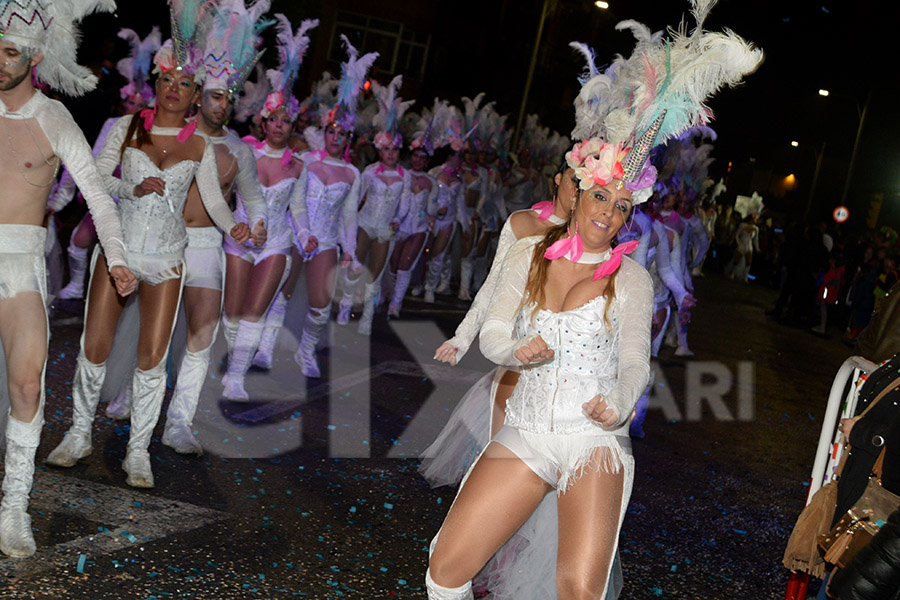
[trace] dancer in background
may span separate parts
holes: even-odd
[[[290,270],[292,233],[289,223],[289,210],[295,210],[298,200],[294,193],[297,182],[304,169],[303,163],[288,145],[299,110],[299,102],[291,92],[310,40],[307,33],[318,24],[318,20],[304,20],[295,33],[289,20],[283,14],[276,14],[278,29],[279,67],[268,73],[273,92],[267,98],[262,114],[266,139],[255,147],[255,163],[251,168],[257,171],[263,190],[266,219],[269,224],[269,238],[263,247],[240,246],[229,241],[226,245],[227,258],[225,308],[222,318],[230,352],[228,369],[222,381],[224,398],[234,400],[248,400],[249,396],[244,385],[244,378],[256,353],[266,329],[271,327],[273,339],[281,323],[268,323],[267,312],[273,310],[283,318],[286,303],[277,303],[276,297]],[[246,199],[242,193],[236,213],[242,216]]]
[[[334,291],[338,264],[343,268],[351,267],[355,274],[362,273],[362,267],[355,259],[360,181],[359,172],[354,166],[343,160],[354,124],[358,96],[368,71],[378,54],[372,53],[359,57],[358,52],[342,34],[342,40],[349,56],[348,61],[342,64],[342,74],[337,101],[331,110],[323,116],[324,138],[324,150],[311,157],[295,189],[296,203],[292,201],[292,216],[299,247],[304,251],[309,304],[299,345],[294,357],[306,377],[319,378],[321,373],[316,355],[316,347],[329,318]],[[338,252],[339,245],[341,249],[340,260]]]
[[[34,472],[34,460],[44,421],[44,389],[49,330],[44,250],[48,231],[42,226],[51,189],[61,162],[67,166],[92,212],[94,223],[107,257],[106,272],[98,273],[121,299],[133,291],[137,280],[126,266],[125,242],[118,214],[92,159],[90,147],[66,107],[35,89],[34,79],[70,96],[80,96],[95,88],[98,79],[76,62],[78,27],[68,4],[29,1],[0,4],[0,127],[9,143],[0,144],[0,177],[4,183],[0,205],[0,334],[6,358],[6,376],[0,395],[9,395],[9,412],[6,421],[5,467],[0,506],[0,552],[17,559],[33,555],[36,550],[28,507]],[[84,2],[79,16],[94,11],[112,11],[111,3]],[[25,7],[32,16],[29,22],[17,17],[16,10]]]
[[[356,260],[360,265],[368,266],[363,297],[363,309],[358,328],[360,335],[370,335],[377,299],[380,295],[382,274],[394,236],[405,219],[410,208],[411,175],[398,164],[400,150],[404,141],[398,130],[400,120],[413,101],[404,102],[398,95],[403,76],[397,75],[386,88],[376,82],[372,84],[373,94],[377,101],[378,111],[372,124],[379,130],[373,141],[381,160],[366,167],[361,176],[361,196],[362,206],[359,213],[356,247]],[[358,280],[345,276],[337,323],[344,324],[348,322]]]

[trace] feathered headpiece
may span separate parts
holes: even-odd
[[[353,131],[358,97],[370,68],[379,55],[377,52],[368,53],[360,57],[357,49],[351,45],[347,37],[341,33],[341,39],[348,55],[348,60],[341,67],[341,76],[338,86],[336,104],[323,116],[322,125],[336,124],[346,131]]]
[[[142,40],[138,34],[131,29],[124,28],[119,31],[118,37],[127,41],[130,46],[130,55],[118,61],[116,66],[118,71],[129,83],[120,89],[120,95],[123,100],[139,96],[147,105],[154,101],[154,93],[148,82],[150,74],[152,58],[161,45],[161,36],[159,28],[154,26],[149,35]]]
[[[504,135],[505,122],[508,116],[500,116],[495,109],[495,103],[491,102],[481,108],[478,114],[475,132],[472,137],[479,150],[491,152],[497,151],[501,144],[501,139]]]
[[[481,140],[475,133],[482,119],[480,107],[486,93],[481,92],[473,99],[466,97],[462,97],[461,101],[463,105],[463,130],[466,132],[464,140],[464,144],[468,145],[478,152],[481,148]]]
[[[713,112],[703,103],[724,85],[737,85],[744,76],[753,72],[763,60],[763,52],[728,30],[721,33],[703,31],[704,21],[717,0],[692,0],[692,13],[698,25],[688,34],[683,23],[678,29],[669,29],[669,39],[663,41],[661,33],[652,34],[647,27],[634,21],[623,21],[617,25],[617,30],[630,29],[637,39],[635,50],[628,59],[618,58],[602,73],[597,69],[593,52],[585,45],[573,42],[572,46],[584,54],[588,63],[581,91],[575,102],[576,126],[572,133],[573,138],[581,140],[565,158],[575,170],[582,189],[587,189],[596,184],[602,185],[614,178],[632,192],[635,205],[648,199],[657,176],[654,167],[646,164],[651,149],[691,127],[709,123]]]
[[[244,0],[220,0],[205,40],[204,63],[206,74],[204,85],[204,90],[225,90],[230,94],[235,94],[242,88],[264,51],[258,51],[260,33],[274,22],[261,18],[271,5],[271,0],[258,0],[250,7],[244,6]]]
[[[734,210],[742,215],[742,219],[751,216],[758,216],[763,210],[764,206],[763,199],[757,192],[753,192],[752,196],[750,197],[740,195],[736,197]]]
[[[436,98],[432,109],[424,108],[421,115],[416,124],[409,147],[411,151],[423,150],[430,156],[438,149],[449,143],[449,139],[444,134],[445,125],[451,115],[451,109],[447,102]]]
[[[89,69],[76,63],[79,34],[77,23],[89,14],[96,12],[114,12],[116,7],[114,0],[0,0],[0,39],[22,50],[40,51],[44,58],[35,68],[35,74],[38,80],[69,96],[80,96],[95,88],[98,80]]]
[[[697,198],[707,180],[709,167],[715,159],[710,156],[713,149],[712,143],[718,135],[709,126],[700,126],[687,130],[675,138],[667,142],[658,156],[652,159],[656,164],[658,181],[674,181],[672,185],[667,186],[669,190],[681,194],[683,200],[692,200]]]
[[[301,113],[305,111],[310,114],[310,122],[315,123],[319,123],[321,119],[321,115],[328,111],[329,107],[336,101],[336,92],[339,82],[330,72],[324,71],[320,81],[314,83],[312,87],[312,93],[300,103],[300,107]]]
[[[236,103],[235,110],[235,119],[240,122],[244,122],[254,116],[259,114],[263,107],[270,90],[269,84],[265,75],[265,71],[261,64],[257,63],[255,67],[256,78],[255,82],[248,81],[243,86],[241,94]]]
[[[168,0],[170,8],[170,21],[172,38],[166,41],[154,57],[154,65],[153,73],[159,75],[170,72],[178,71],[193,75],[195,83],[201,84],[207,71],[203,67],[203,45],[212,20],[212,14],[217,0]]]
[[[280,109],[284,109],[292,120],[296,119],[300,111],[299,101],[294,97],[292,92],[302,61],[310,42],[307,32],[319,25],[318,19],[305,19],[295,33],[290,22],[284,15],[279,13],[275,15],[277,23],[277,35],[276,39],[279,53],[279,65],[277,69],[269,69],[267,74],[272,90],[266,100],[261,114],[264,118]]]
[[[404,101],[397,95],[402,83],[402,75],[398,75],[385,87],[373,81],[373,94],[377,101],[378,111],[373,120],[373,125],[380,131],[375,137],[374,146],[379,149],[394,148],[400,148],[404,142],[399,130],[400,120],[415,100]]]
[[[519,139],[519,145],[517,149],[517,154],[521,159],[521,155],[526,153],[533,158],[537,157],[550,134],[550,129],[541,125],[537,114],[527,115]]]

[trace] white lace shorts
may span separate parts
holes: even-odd
[[[0,229],[0,299],[10,299],[23,292],[37,292],[43,295],[46,285],[46,270],[44,252],[47,235],[47,230],[41,226],[1,224]]]
[[[225,261],[223,246],[223,234],[215,227],[187,227],[188,245],[185,251],[185,280],[184,285],[187,287],[204,288],[222,291],[224,279]]]
[[[386,227],[377,227],[367,223],[361,222],[357,224],[359,228],[363,229],[371,240],[381,243],[385,243],[390,241],[394,235],[394,231],[389,225]]]

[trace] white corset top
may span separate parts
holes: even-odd
[[[382,179],[376,175],[367,172],[363,174],[364,180],[363,184],[366,188],[365,203],[359,213],[359,221],[373,227],[380,228],[389,226],[393,219],[399,205],[404,186],[404,179],[400,179],[387,186]]]
[[[316,237],[320,246],[326,244],[333,244],[340,241],[340,233],[343,203],[352,186],[348,182],[339,181],[326,186],[313,172],[308,170],[308,178],[306,200],[310,230]]]
[[[457,216],[461,199],[460,194],[463,188],[464,183],[458,182],[449,186],[443,182],[437,181],[438,189],[436,201],[438,210],[445,207],[448,209],[445,215],[438,215],[438,220],[446,222],[451,222],[457,218]]]
[[[267,236],[266,247],[284,247],[285,243],[289,247],[292,234],[288,219],[288,210],[294,188],[297,178],[285,178],[270,186],[262,186],[262,194],[266,204],[266,210]],[[249,222],[246,207],[243,201],[243,197],[239,195],[239,200],[235,215],[237,221],[244,222]]]
[[[193,181],[199,163],[191,160],[185,160],[163,169],[159,168],[142,150],[132,147],[127,147],[123,156],[121,176],[125,189],[131,189],[149,177],[160,177],[165,183],[165,193],[161,196],[152,192],[139,198],[127,193],[121,197],[118,205],[120,212],[126,247],[130,251],[142,254],[169,254],[181,251],[187,242],[183,212],[189,188]]]

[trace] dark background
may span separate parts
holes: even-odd
[[[852,217],[846,226],[853,230],[865,229],[872,194],[885,195],[877,226],[900,222],[900,128],[895,107],[898,89],[893,26],[898,12],[887,3],[820,0],[815,2],[723,0],[712,11],[705,28],[716,31],[728,26],[766,51],[766,63],[739,88],[722,90],[710,103],[717,117],[713,125],[719,134],[711,175],[728,179],[727,203],[737,194],[761,193],[776,220],[804,215],[818,156],[822,154],[820,173],[809,209],[810,219],[830,221],[831,212],[840,202],[862,110],[867,110],[847,202]],[[684,13],[688,28],[693,25],[687,1],[611,0],[607,11],[586,0],[446,0],[274,0],[271,12],[284,12],[296,25],[304,18],[319,18],[295,91],[305,97],[324,69],[339,74],[339,33],[346,33],[361,51],[381,50],[372,75],[383,83],[398,73],[404,73],[403,95],[429,105],[436,95],[454,102],[482,91],[515,124],[543,8],[548,9],[526,112],[538,112],[542,122],[565,134],[572,129],[572,105],[583,63],[567,46],[571,40],[585,41],[596,49],[599,64],[606,64],[616,53],[630,54],[634,44],[630,32],[616,32],[613,25],[624,19],[637,19],[655,30],[677,25]],[[157,23],[168,33],[167,6],[160,2],[121,2],[117,15],[90,16],[84,24],[83,61],[94,63],[106,55],[113,62],[126,51],[115,35],[120,27],[130,26],[143,36]],[[405,36],[423,43],[413,52],[394,41]],[[401,28],[398,39],[372,32]],[[273,48],[274,32],[266,31],[267,46]],[[832,92],[826,99],[817,94],[821,87]],[[263,62],[275,61],[275,52],[269,51]]]

